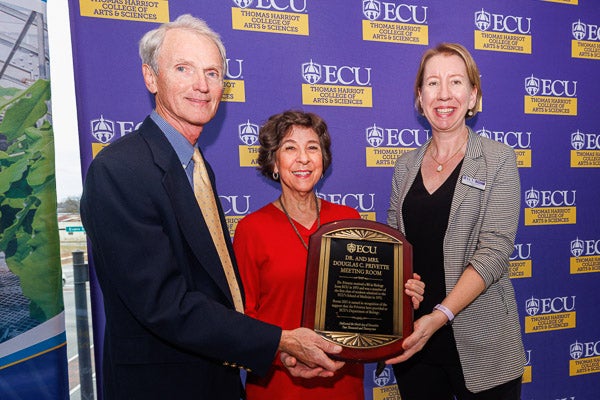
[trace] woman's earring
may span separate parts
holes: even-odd
[[[473,111],[469,109],[468,113],[466,114],[469,116],[473,116]]]
[[[279,179],[279,173],[277,172],[273,172],[272,174],[272,178],[276,181],[280,180]]]

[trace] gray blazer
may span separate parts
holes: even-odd
[[[525,358],[514,290],[508,274],[509,258],[513,251],[520,210],[520,184],[515,153],[510,147],[478,135],[469,129],[468,145],[456,187],[451,207],[448,226],[443,245],[445,279],[447,294],[453,289],[466,267],[471,264],[485,281],[486,290],[457,315],[452,326],[468,390],[476,393],[515,379],[523,374]],[[389,225],[405,232],[402,214],[402,204],[419,170],[429,142],[419,148],[404,154],[397,160],[393,176],[391,196],[387,219]]]

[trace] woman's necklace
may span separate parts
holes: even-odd
[[[284,212],[289,222],[306,250],[308,250],[308,246],[307,244],[302,237],[291,218],[283,204],[281,197],[281,196],[278,199],[279,204]],[[317,231],[320,227],[320,212],[318,200],[316,195],[313,191],[316,206],[317,226]]]
[[[436,170],[438,173],[443,171],[443,166],[456,156],[461,150],[468,140],[468,135],[463,143],[452,156],[442,163],[437,160],[433,155],[431,151],[429,153],[430,157],[438,164]]]

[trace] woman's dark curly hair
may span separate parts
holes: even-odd
[[[294,126],[298,126],[313,129],[317,135],[319,139],[322,154],[323,170],[323,175],[331,163],[331,139],[329,134],[327,125],[321,117],[313,113],[292,110],[288,110],[278,114],[272,115],[260,129],[259,134],[259,139],[260,145],[258,159],[258,169],[262,174],[270,179],[275,180],[273,176],[276,152],[279,149],[284,138]]]

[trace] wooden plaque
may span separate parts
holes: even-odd
[[[370,362],[386,360],[402,353],[402,341],[412,332],[413,314],[411,299],[404,292],[404,284],[412,275],[412,247],[399,231],[381,223],[359,219],[352,219],[333,222],[324,225],[311,236],[309,244],[303,311],[302,326],[313,329],[327,339],[342,346],[343,350],[336,358],[351,361]]]

